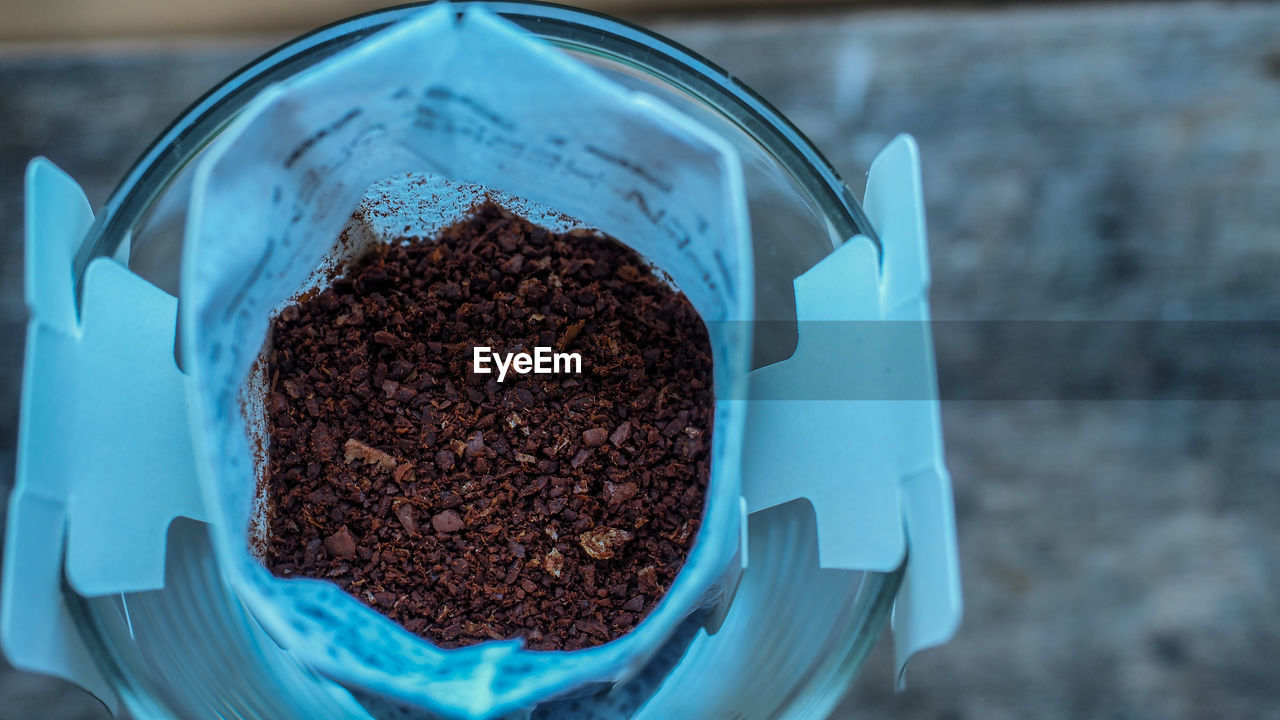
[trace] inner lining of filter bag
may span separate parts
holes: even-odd
[[[273,316],[308,292],[325,287],[344,268],[376,244],[392,242],[404,237],[432,238],[443,229],[469,216],[471,209],[488,199],[538,226],[557,232],[592,227],[548,206],[479,185],[456,182],[428,174],[412,173],[392,177],[374,184],[364,194],[359,207],[305,283],[271,312]],[[269,534],[267,485],[265,477],[270,441],[265,403],[270,382],[265,372],[271,340],[268,336],[241,390],[245,427],[254,456],[255,490],[249,524],[250,553],[261,563]],[[724,303],[715,287],[705,284],[679,288],[667,272],[650,262],[657,277],[684,292],[701,316],[710,303],[712,308]],[[727,340],[716,336],[722,333],[722,323],[706,323],[717,359]],[[616,238],[648,260],[643,243],[631,238]],[[704,534],[700,531],[685,563],[688,567]],[[703,511],[704,522],[714,495],[709,486]],[[709,483],[714,483],[718,467],[713,461]]]

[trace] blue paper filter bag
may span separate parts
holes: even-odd
[[[401,194],[421,211],[409,223],[425,231],[463,216],[480,186],[574,218],[623,240],[670,277],[696,307],[711,335],[717,398],[741,398],[749,359],[752,298],[751,246],[739,160],[727,142],[648,95],[621,88],[581,62],[488,12],[436,4],[260,94],[207,149],[197,169],[185,236],[180,327],[197,465],[220,568],[228,585],[272,638],[305,665],[346,688],[376,718],[623,717],[652,690],[730,593],[740,567],[742,403],[717,402],[704,524],[689,557],[667,596],[633,632],[604,646],[569,652],[531,652],[518,641],[498,641],[447,651],[408,632],[325,580],[274,578],[252,554],[248,540],[261,511],[254,448],[263,439],[253,371],[274,313],[343,259],[336,240],[371,187]],[[419,181],[394,183],[410,173]]]

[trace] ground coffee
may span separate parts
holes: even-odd
[[[654,274],[637,254],[611,238],[588,232],[551,233],[488,202],[434,240],[411,239],[377,247],[325,288],[286,308],[275,318],[267,357],[269,449],[264,477],[269,534],[257,550],[276,576],[326,578],[422,637],[448,648],[522,636],[533,649],[576,649],[602,644],[632,630],[666,592],[692,546],[704,504],[714,403],[707,331],[687,299]],[[532,352],[539,346],[581,355],[581,373],[496,375],[472,372],[477,345],[499,353]]]

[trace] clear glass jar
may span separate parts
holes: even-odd
[[[735,145],[743,160],[755,254],[757,318],[770,321],[759,324],[754,355],[757,366],[786,358],[795,348],[793,279],[856,234],[876,238],[852,193],[814,147],[778,112],[727,73],[688,50],[650,32],[604,16],[556,5],[486,2],[485,7],[572,54],[618,82],[656,96],[703,122]],[[889,618],[902,573],[827,572],[818,568],[813,510],[802,501],[754,514],[750,524],[750,565],[724,628],[715,636],[701,635],[637,718],[825,718],[840,700]],[[172,529],[165,590],[72,602],[101,664],[135,717],[215,718],[368,717],[338,687],[289,661],[220,583],[204,526],[180,519]],[[189,108],[145,152],[104,206],[76,258],[77,283],[92,258],[115,253],[122,242],[130,242],[130,268],[175,295],[193,161],[260,89],[306,69],[414,11],[408,5],[360,16],[318,30],[273,50],[225,80]]]

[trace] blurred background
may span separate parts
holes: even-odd
[[[934,277],[933,295],[948,458],[954,481],[966,609],[963,627],[952,644],[921,654],[910,667],[906,692],[893,693],[890,638],[884,637],[836,718],[1280,718],[1280,313],[1280,4],[1243,2],[1088,4],[820,2],[792,5],[773,0],[600,0],[585,5],[641,23],[707,56],[773,103],[820,147],[859,197],[873,155],[898,132],[913,133],[921,145]],[[11,486],[25,316],[22,300],[22,173],[29,158],[46,155],[76,178],[98,206],[149,142],[192,100],[250,59],[303,30],[379,6],[365,0],[180,2],[52,0],[4,0],[0,34],[0,488]],[[98,719],[108,715],[93,699],[69,685],[0,667],[0,718]]]

